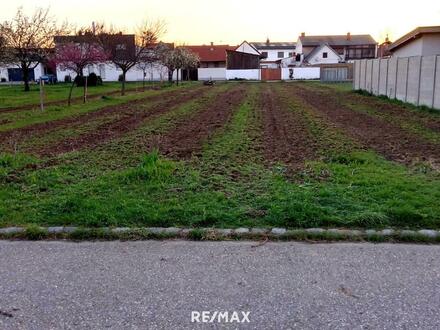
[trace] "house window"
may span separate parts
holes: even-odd
[[[268,52],[262,52],[262,56],[265,58],[269,57],[268,56]]]
[[[293,52],[289,52],[288,55],[288,57],[293,57],[294,55],[294,53]]]
[[[324,58],[328,58],[328,53],[327,52],[323,52],[322,57]]]
[[[278,52],[278,58],[284,58],[284,52]]]

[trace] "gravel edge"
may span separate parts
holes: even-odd
[[[289,230],[285,228],[242,228],[232,229],[200,228],[196,229],[171,227],[167,228],[155,227],[136,228],[120,227],[112,228],[108,227],[104,228],[62,227],[49,227],[29,226],[27,227],[14,227],[0,228],[0,239],[21,240],[40,240],[65,239],[77,241],[86,240],[123,240],[170,239],[205,240],[252,240],[295,241],[354,241],[387,242],[440,243],[440,231],[424,229],[420,230],[399,230],[391,229],[373,230],[332,229],[314,228]]]

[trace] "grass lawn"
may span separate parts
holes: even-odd
[[[102,100],[82,106],[78,104],[70,110],[60,106],[61,115],[30,113],[23,117],[19,111],[7,118],[10,122],[0,126],[1,141],[0,172],[0,226],[19,225],[138,226],[238,227],[249,226],[301,228],[318,227],[383,228],[440,228],[440,128],[440,114],[412,110],[385,100],[357,94],[343,86],[310,83],[272,84],[229,83],[207,88],[196,84],[159,91],[146,92],[151,99],[134,103],[131,98],[113,100],[104,111],[84,117],[102,107]],[[63,122],[69,110],[75,113],[75,122]],[[41,121],[54,124],[33,129]],[[366,128],[362,126],[368,119],[372,124]]]
[[[31,90],[28,92],[23,92],[23,85],[12,85],[0,84],[0,109],[5,108],[16,107],[30,105],[38,105],[40,101],[40,96],[39,85],[35,84],[31,84]],[[59,83],[54,85],[45,85],[45,101],[47,102],[62,101],[67,100],[70,87],[70,84],[66,83]],[[105,82],[103,85],[94,87],[89,87],[88,91],[88,95],[92,96],[120,90],[121,84],[117,82]],[[75,87],[73,90],[72,97],[82,97],[83,93],[83,87]],[[142,82],[129,82],[126,87],[127,89],[142,88]]]

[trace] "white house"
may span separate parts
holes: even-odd
[[[322,44],[315,48],[309,53],[304,57],[303,62],[310,65],[323,64],[332,64],[339,63],[343,61],[342,57],[331,47],[327,44]]]
[[[369,35],[353,35],[349,33],[345,35],[331,35],[307,36],[303,32],[298,39],[296,45],[296,59],[297,65],[310,64],[312,60],[314,65],[343,62],[347,62],[358,59],[371,59],[376,57],[377,42]],[[313,52],[313,60],[308,56]],[[334,54],[335,52],[340,58],[339,60]],[[308,58],[308,61],[303,61]]]
[[[405,35],[400,38],[390,45],[388,49],[392,54],[393,57],[427,56],[440,54],[440,26],[430,26],[428,27],[419,27]]]
[[[7,65],[3,64],[0,68],[0,81],[15,82],[19,82],[23,81],[22,74],[22,69],[18,65],[12,64]],[[45,74],[46,70],[47,70],[44,65],[40,63],[35,68],[30,70],[29,78],[31,82],[37,79],[41,76]]]
[[[294,58],[296,54],[295,52],[296,48],[296,43],[292,42],[271,42],[268,38],[265,42],[252,42],[251,45],[261,53],[262,57],[260,64],[260,68],[278,68],[284,65],[288,65]],[[290,61],[286,61],[286,59],[291,59]]]

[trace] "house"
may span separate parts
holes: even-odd
[[[112,57],[122,60],[134,58],[136,50],[135,36],[131,34],[107,35],[112,40],[104,40],[109,46],[108,50],[112,55]],[[133,67],[127,72],[126,81],[156,80],[167,80],[168,69],[158,63],[151,63],[147,66],[137,65]],[[118,81],[123,71],[111,61],[107,61],[99,64],[90,65],[86,68],[84,74],[88,75],[94,73],[99,76],[104,81]],[[55,48],[67,43],[96,43],[95,36],[88,34],[81,35],[59,36],[54,36]],[[71,71],[61,70],[60,66],[57,66],[56,71],[58,81],[64,81],[74,79],[76,74]],[[157,47],[157,45],[152,45],[151,48]]]
[[[233,50],[227,50],[226,52],[227,56],[226,61],[226,80],[237,79],[256,80],[260,80],[260,60],[262,56],[260,52],[251,44],[245,41]]]
[[[197,70],[190,70],[190,76],[191,80],[226,80],[226,53],[228,50],[232,50],[236,49],[236,46],[222,45],[215,45],[211,41],[211,45],[194,45],[184,46],[185,48],[198,55],[200,61],[199,66]],[[185,76],[185,71],[182,75]]]
[[[265,42],[252,42],[251,45],[261,53],[262,57],[260,64],[260,68],[278,68],[285,64],[286,68],[295,57],[296,43],[294,42],[271,42],[268,38]],[[288,59],[292,59],[289,62]]]
[[[435,55],[440,54],[440,26],[429,26],[425,27],[419,27],[413,30],[400,38],[393,43],[389,46],[389,50],[392,54],[393,57],[399,57],[422,56]]]
[[[380,44],[379,45],[377,51],[377,57],[380,58],[387,58],[391,56],[391,53],[389,49],[392,43],[387,36],[384,42]]]
[[[311,63],[316,65],[321,64],[326,64],[344,62],[359,59],[375,58],[377,45],[376,41],[369,35],[352,35],[348,33],[345,35],[333,35],[307,36],[303,32],[298,39],[296,45],[296,59],[297,65],[306,65]]]

